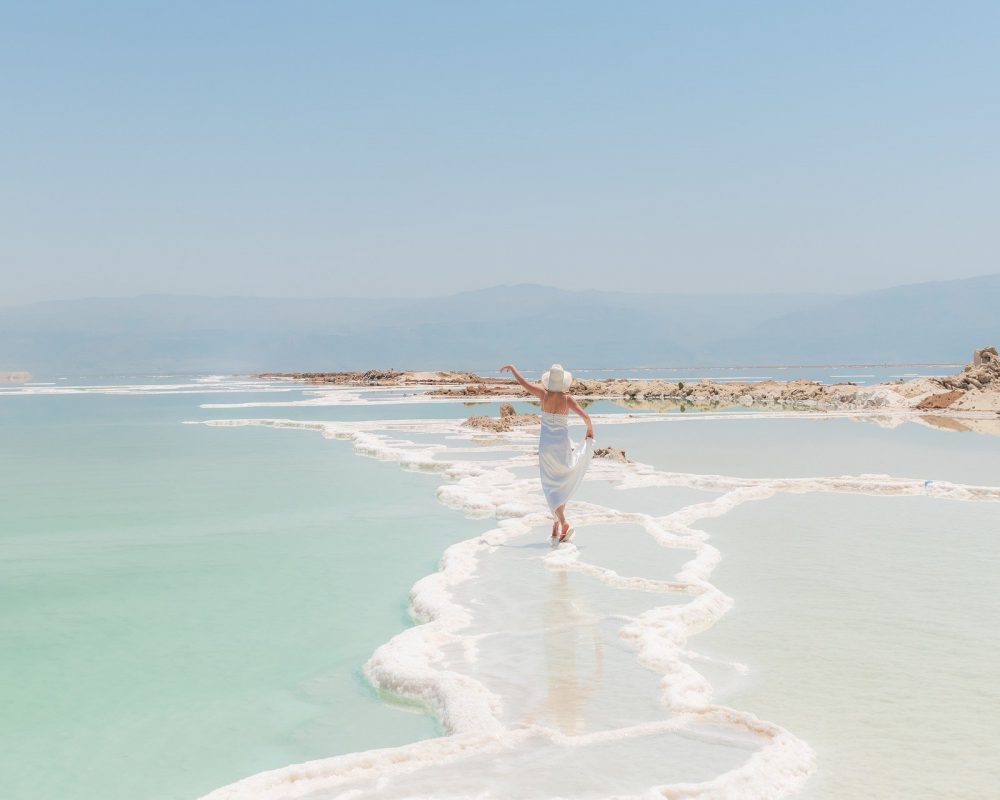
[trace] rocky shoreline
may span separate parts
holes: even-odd
[[[1000,356],[994,346],[976,350],[973,361],[957,375],[935,378],[922,378],[863,386],[850,382],[824,384],[810,380],[742,382],[676,382],[657,379],[577,379],[569,390],[578,398],[611,399],[633,408],[667,410],[679,407],[720,408],[731,406],[762,408],[833,410],[902,411],[956,414],[1000,414]],[[470,372],[450,371],[423,372],[384,370],[371,370],[362,372],[301,373],[265,373],[262,378],[303,380],[314,384],[350,386],[430,386],[429,396],[477,399],[495,398],[516,399],[529,397],[522,388],[510,379],[483,377]]]
[[[371,369],[363,371],[327,372],[275,372],[261,373],[255,376],[262,379],[281,380],[298,380],[321,385],[365,386],[452,385],[459,383],[496,384],[509,386],[512,381],[498,378],[485,378],[467,371],[408,371]]]
[[[576,397],[620,399],[637,407],[675,407],[680,404],[708,407],[740,406],[766,408],[834,410],[902,410],[1000,413],[1000,357],[993,346],[976,351],[973,361],[957,375],[938,378],[923,378],[864,386],[849,382],[829,384],[803,379],[788,381],[767,380],[755,382],[717,382],[706,380],[685,383],[660,380],[627,380],[623,379],[575,380],[570,390]],[[452,397],[494,397],[527,396],[526,392],[510,382],[476,381],[459,387],[433,389],[430,395]]]

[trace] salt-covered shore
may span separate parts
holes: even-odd
[[[756,667],[729,660],[736,652],[700,653],[695,637],[713,628],[738,601],[714,582],[713,573],[724,557],[701,524],[777,497],[822,495],[986,503],[1000,502],[998,487],[868,471],[858,474],[816,465],[778,477],[739,477],[710,463],[710,472],[687,472],[671,457],[666,470],[628,458],[613,447],[592,465],[587,478],[591,497],[575,501],[574,520],[584,537],[553,549],[545,540],[550,516],[538,489],[535,418],[504,405],[498,417],[322,420],[249,418],[199,420],[210,426],[255,426],[308,431],[351,442],[356,453],[442,477],[438,501],[468,516],[491,520],[483,534],[450,546],[436,571],[410,590],[410,613],[416,622],[379,647],[364,666],[364,675],[386,700],[425,709],[439,720],[445,736],[396,747],[341,754],[261,772],[211,792],[204,800],[383,799],[506,797],[647,798],[779,798],[797,793],[820,767],[835,764],[828,742],[817,739],[818,751],[777,713],[773,722],[742,706],[731,687]],[[726,418],[731,425],[772,416],[771,410],[741,414],[600,414],[600,430],[646,425],[641,438],[655,436],[653,426]],[[870,797],[864,772],[849,776],[861,790],[844,797]],[[820,417],[810,412],[784,411],[772,415],[787,420]],[[880,728],[867,743],[886,737]]]
[[[578,397],[616,399],[640,406],[666,406],[683,404],[717,407],[732,406],[813,408],[819,410],[909,410],[974,418],[1000,413],[1000,356],[994,346],[975,351],[973,360],[957,376],[927,377],[861,386],[852,382],[827,384],[805,379],[791,380],[673,382],[660,379],[578,379],[573,382],[571,392]],[[512,380],[479,376],[471,372],[448,371],[429,372],[370,370],[365,372],[310,373],[268,373],[259,377],[304,380],[312,383],[352,386],[430,386],[429,394],[433,396],[463,398],[524,398],[528,394]]]

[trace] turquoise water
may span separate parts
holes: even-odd
[[[325,440],[313,433],[182,425],[180,421],[201,416],[193,395],[16,397],[0,399],[0,549],[0,771],[3,798],[191,798],[249,773],[338,752],[403,743],[438,734],[431,717],[400,712],[381,703],[360,675],[360,667],[376,647],[406,625],[407,589],[435,567],[443,548],[481,528],[435,502],[436,478],[354,456],[348,443]]]

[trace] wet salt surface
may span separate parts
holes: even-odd
[[[427,763],[405,772],[387,774],[375,785],[368,781],[347,781],[340,792],[341,797],[410,800],[425,798],[456,800],[470,797],[539,800],[571,796],[582,800],[639,795],[650,785],[702,782],[731,767],[736,767],[753,751],[753,744],[724,729],[692,726],[682,731],[639,733],[606,739],[551,740],[543,735],[522,738],[516,744],[439,763]],[[325,800],[332,795],[322,790],[298,796],[313,800]]]
[[[864,500],[892,521],[891,504],[945,503],[991,520],[1000,515],[1000,491],[935,484],[926,498],[924,483],[870,475],[877,471],[910,477],[922,440],[885,438],[899,434],[855,421],[771,417],[607,425],[603,438],[668,472],[596,461],[570,512],[578,529],[575,541],[550,550],[529,432],[495,438],[516,445],[504,460],[469,458],[445,423],[413,423],[422,435],[430,424],[452,450],[427,453],[427,438],[405,456],[405,424],[391,425],[391,447],[373,425],[361,433],[346,423],[328,424],[325,435],[349,437],[367,454],[443,473],[440,501],[474,517],[499,517],[499,528],[448,550],[441,572],[418,583],[413,593],[415,615],[427,623],[406,631],[375,653],[365,672],[386,694],[416,698],[440,718],[451,737],[364,756],[367,774],[350,755],[250,779],[216,795],[220,797],[460,797],[583,797],[638,794],[654,786],[693,782],[693,796],[732,793],[784,796],[807,779],[807,791],[824,797],[831,786],[864,786],[849,770],[832,783],[822,776],[838,766],[825,758],[837,749],[821,735],[812,740],[787,721],[773,703],[766,714],[740,703],[755,683],[760,641],[785,642],[760,632],[758,646],[711,643],[739,621],[741,603],[775,589],[767,576],[731,592],[717,578],[727,556],[707,531],[745,511],[792,499],[806,508],[817,501]],[[852,653],[852,614],[872,614],[871,602],[860,602],[800,622],[844,653]],[[797,592],[779,594],[769,622],[816,593],[816,577],[830,559],[817,556]],[[947,474],[991,478],[991,464],[976,443],[970,460]],[[856,598],[899,594],[891,572],[876,586],[852,584]],[[872,724],[870,747],[891,760],[897,752]],[[822,699],[805,691],[798,721],[825,705]],[[867,460],[880,466],[843,479],[844,466]],[[740,534],[750,548],[767,530],[751,524]],[[721,727],[721,738],[700,736],[703,718]],[[942,631],[960,623],[953,608],[942,617]],[[962,452],[968,440],[941,446],[946,452]],[[532,765],[553,764],[542,777]],[[762,482],[760,475],[797,479]],[[635,725],[657,728],[634,736]],[[870,649],[855,654],[855,662],[870,657]],[[693,463],[713,469],[680,471]],[[864,739],[853,728],[840,736]],[[920,606],[916,594],[906,604]]]
[[[760,414],[752,417],[716,416],[710,419],[689,416],[678,422],[607,426],[600,434],[604,444],[625,449],[629,457],[667,471],[751,477],[803,477],[883,473],[901,477],[1000,485],[1000,437],[933,429],[915,422],[895,421],[898,427],[885,427],[866,418],[827,417],[819,414],[802,417]]]
[[[994,579],[1000,567],[1000,505],[928,498],[811,495],[783,495],[739,507],[723,517],[702,523],[724,556],[712,580],[737,601],[729,615],[697,639],[697,647],[715,655],[737,652],[751,668],[748,677],[717,685],[721,699],[787,725],[816,747],[819,767],[802,796],[813,798],[905,797],[910,798],[989,797],[1000,783],[1000,761],[995,746],[1000,717],[1000,602]]]

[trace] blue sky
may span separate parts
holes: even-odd
[[[46,299],[161,292],[281,296],[354,295],[427,295],[525,280],[571,288],[667,291],[846,291],[997,271],[1000,115],[999,4],[986,2],[686,3],[664,2],[337,2],[0,3],[0,85],[6,111],[0,133],[0,263],[4,272],[0,305]]]

